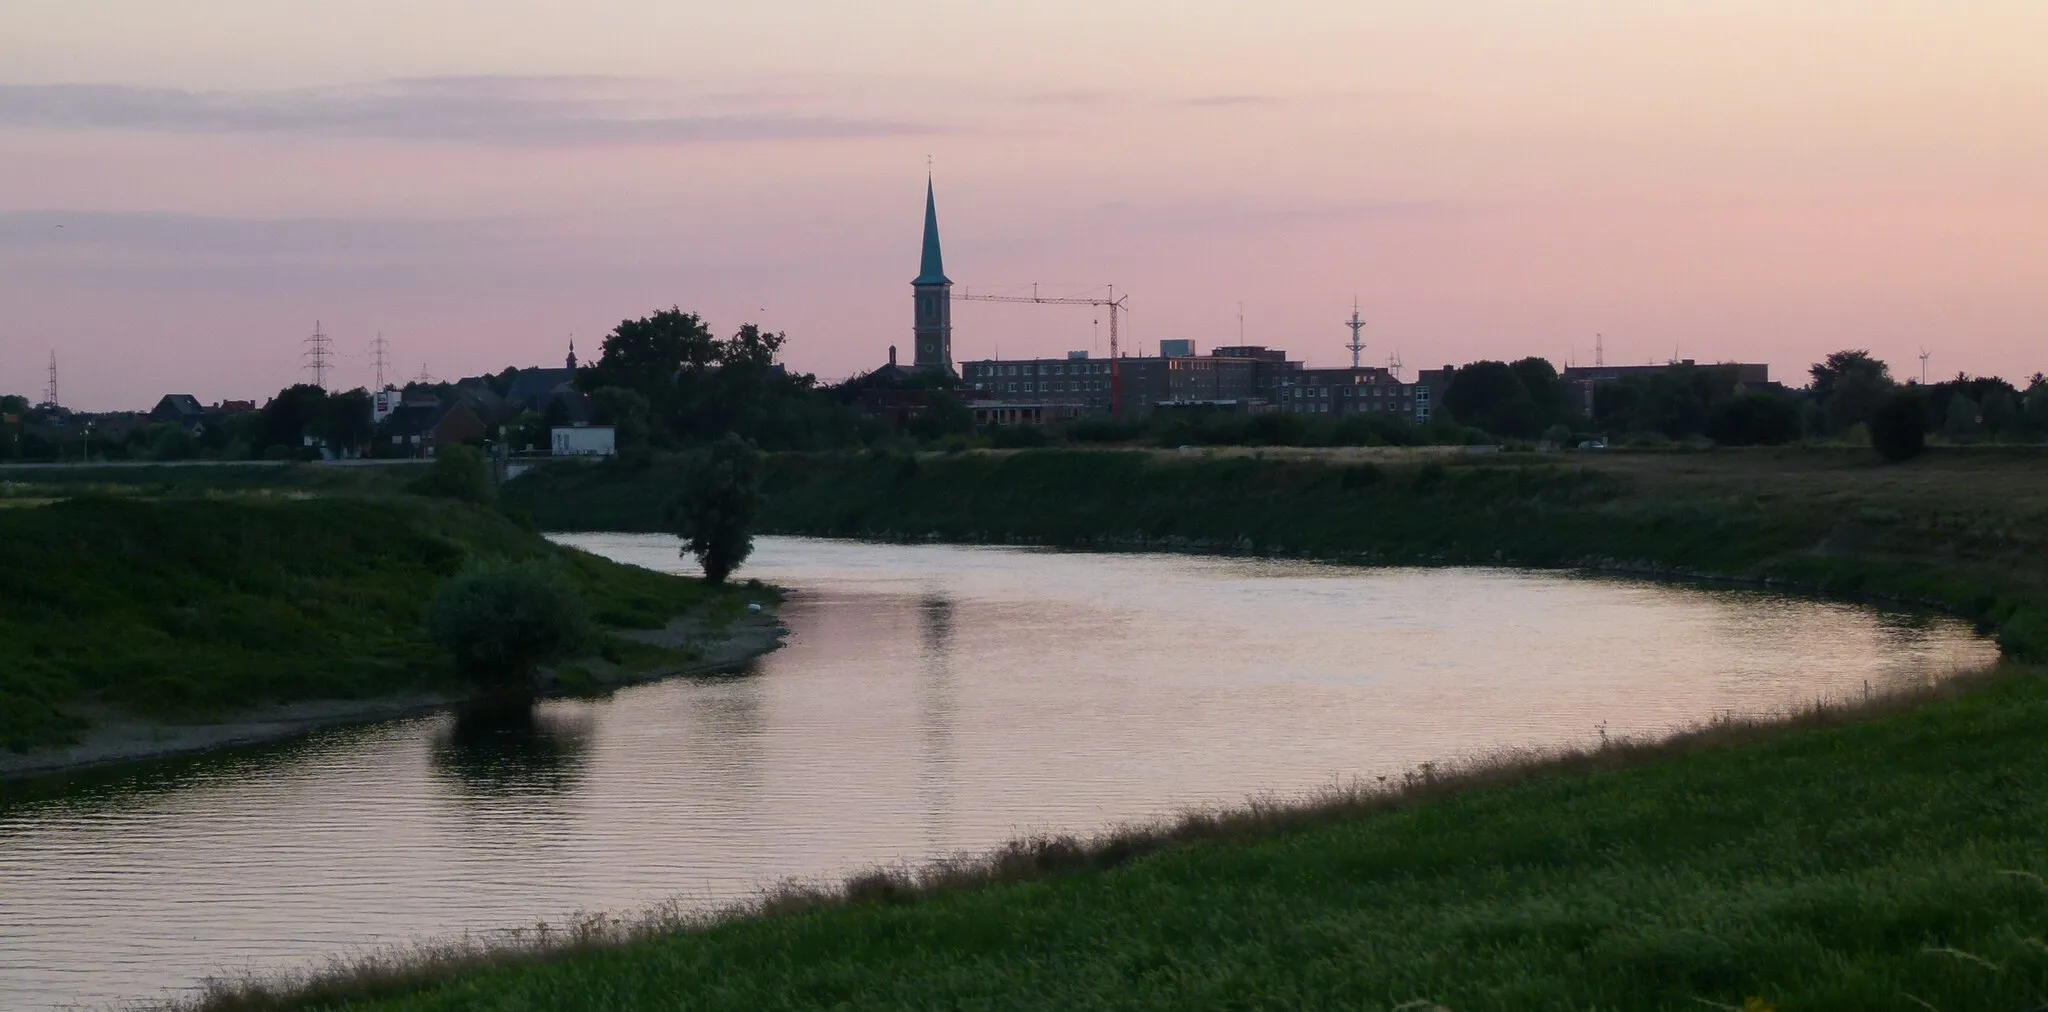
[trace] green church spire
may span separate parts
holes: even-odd
[[[928,176],[927,203],[925,214],[920,275],[913,281],[913,285],[937,285],[950,284],[950,280],[944,274],[932,182]]]

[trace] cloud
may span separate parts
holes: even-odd
[[[649,82],[621,78],[486,76],[397,79],[363,87],[230,92],[201,92],[116,85],[0,85],[0,129],[280,135],[468,142],[516,146],[655,144],[868,138],[949,132],[949,128],[928,123],[763,110],[762,106],[785,103],[793,96],[764,93],[725,93],[691,97],[666,93]]]
[[[439,253],[466,248],[483,248],[530,234],[530,224],[508,219],[246,218],[138,212],[100,212],[57,210],[0,211],[0,249],[81,255],[97,260],[113,255],[196,257],[230,260],[239,258],[393,256]]]
[[[1099,206],[1098,215],[1134,228],[1162,231],[1230,233],[1280,228],[1438,217],[1475,211],[1473,206],[1436,201],[1380,201],[1321,205],[1262,205],[1226,202],[1194,204],[1145,205],[1117,201]]]
[[[1256,94],[1216,94],[1184,98],[1177,103],[1185,107],[1198,108],[1222,108],[1244,106],[1270,106],[1280,104],[1281,100],[1276,96]]]

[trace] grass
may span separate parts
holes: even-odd
[[[1810,711],[1781,726],[1721,723],[1672,739],[1548,757],[1515,756],[1287,803],[1192,815],[1171,826],[1133,828],[1090,842],[1059,838],[1024,841],[975,861],[858,874],[837,890],[786,888],[720,922],[660,911],[641,921],[590,919],[489,946],[452,946],[341,963],[308,980],[222,983],[196,1006],[215,1012],[290,1007],[407,1012],[532,1009],[987,1008],[1703,1009],[1761,1000],[1782,1009],[2031,1009],[2048,992],[2048,790],[2040,775],[2048,705],[2040,671],[2008,668],[1967,693],[1950,686],[1860,712]]]
[[[421,628],[425,606],[435,586],[472,557],[551,558],[564,568],[602,625],[654,629],[678,614],[709,611],[735,615],[743,605],[734,594],[554,546],[495,512],[440,499],[324,495],[311,498],[142,498],[89,496],[0,512],[0,743],[16,750],[66,743],[102,712],[165,719],[204,719],[267,703],[315,699],[362,699],[415,690],[461,691],[465,688]]]

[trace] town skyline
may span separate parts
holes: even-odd
[[[1528,355],[1588,365],[1599,333],[1609,363],[1759,360],[1793,383],[1828,351],[1867,347],[1901,378],[1969,373],[2019,380],[2039,369],[2048,326],[2048,141],[2017,126],[2048,114],[2048,77],[2024,44],[2048,30],[2048,14],[2022,3],[1787,10],[1749,3],[1704,12],[1669,3],[1528,13],[1503,4],[1457,13],[1303,2],[1274,4],[1257,19],[1205,4],[1164,25],[1137,5],[1093,5],[1086,33],[1076,4],[947,12],[895,1],[855,14],[808,2],[681,20],[643,2],[601,3],[585,17],[509,11],[483,40],[445,3],[380,6],[359,18],[317,3],[287,13],[236,0],[217,21],[186,23],[141,3],[112,2],[125,17],[88,17],[49,0],[27,0],[0,17],[0,391],[39,397],[55,349],[67,404],[103,411],[188,392],[207,400],[263,396],[302,378],[299,342],[319,320],[341,353],[331,386],[370,385],[370,341],[383,333],[397,381],[558,362],[572,333],[587,359],[616,322],[671,305],[702,313],[721,334],[750,321],[790,335],[789,366],[833,380],[874,368],[911,337],[903,306],[917,266],[918,214],[931,155],[952,280],[964,287],[1115,285],[1131,297],[1125,345],[1240,343],[1269,344],[1321,365],[1348,361],[1343,319],[1360,299],[1370,363],[1398,350],[1408,369]],[[1088,311],[964,304],[957,309],[955,358],[1042,356],[1107,344]]]

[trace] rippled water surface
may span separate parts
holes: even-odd
[[[1959,624],[1753,594],[1513,571],[1352,569],[1291,562],[853,543],[764,538],[745,574],[798,591],[783,608],[791,640],[742,675],[678,680],[628,689],[602,701],[551,701],[528,712],[441,715],[326,733],[281,747],[153,765],[65,787],[0,785],[0,1009],[151,998],[216,972],[293,966],[364,946],[531,924],[583,910],[630,910],[669,898],[716,904],[789,876],[835,876],[860,866],[977,850],[1033,829],[1085,830],[1266,792],[1294,793],[1502,747],[1593,741],[1599,733],[1657,732],[1719,713],[1755,714],[1922,681],[1991,660],[1993,649]],[[681,570],[672,538],[581,534],[560,540],[630,563]]]

